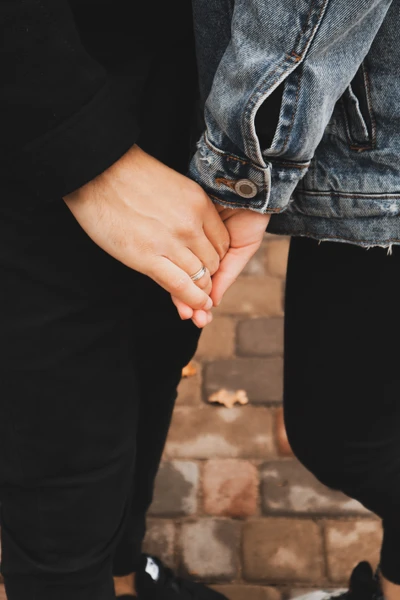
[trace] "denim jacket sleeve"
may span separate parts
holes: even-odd
[[[280,212],[285,209],[298,182],[305,174],[332,114],[337,101],[349,85],[367,54],[392,0],[260,0],[193,0],[200,81],[203,95],[206,100],[204,113],[206,129],[199,142],[190,167],[190,176],[200,184],[215,202],[234,208],[248,208],[261,213]],[[278,89],[282,95],[279,115],[269,147],[261,147],[255,124],[258,110]],[[355,96],[355,110],[359,109]]]

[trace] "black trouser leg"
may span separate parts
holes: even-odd
[[[144,538],[146,513],[152,501],[154,483],[169,427],[176,396],[176,389],[181,377],[182,368],[189,362],[195,352],[200,331],[190,322],[182,322],[168,296],[158,287],[152,295],[152,300],[144,309],[141,316],[142,324],[137,332],[140,336],[140,354],[137,358],[137,372],[140,395],[140,401],[136,439],[136,463],[133,481],[133,491],[129,516],[124,532],[115,553],[113,572],[115,576],[125,575],[136,570],[140,559],[142,543]]]
[[[191,322],[182,322],[168,295],[154,284],[148,283],[154,288],[149,302],[143,309],[140,326],[136,328],[135,335],[140,337],[137,374],[141,400],[138,420],[137,443],[137,456],[129,520],[115,554],[113,571],[116,576],[125,575],[136,570],[140,559],[142,543],[144,538],[146,513],[152,501],[154,482],[166,440],[182,369],[190,360],[195,352],[200,332]],[[194,50],[190,36],[184,41],[184,45],[165,50],[162,63],[157,58],[145,95],[147,101],[143,118],[143,134],[138,143],[148,152],[179,172],[186,173],[190,146],[190,135],[195,93],[196,73]]]
[[[60,198],[46,205],[16,187],[1,191],[0,216],[0,276],[2,287],[0,298],[0,493],[3,549],[2,568],[9,600],[110,600],[114,597],[112,573],[135,570],[144,532],[144,521],[167,431],[181,369],[194,353],[199,333],[192,323],[181,323],[168,295],[142,275],[131,271],[101,251],[80,228]],[[148,133],[141,146],[174,167],[185,170],[189,144],[188,118],[192,107],[191,97],[166,88],[165,97],[172,92],[187,102],[184,113],[166,102],[166,131],[143,127]],[[162,98],[160,80],[154,100]],[[147,119],[152,117],[147,105]]]
[[[3,286],[0,298],[1,337],[0,342],[0,490],[3,552],[2,565],[9,600],[39,599],[44,600],[109,600],[113,599],[112,562],[126,540],[124,559],[133,564],[140,552],[145,512],[151,499],[153,483],[168,428],[176,388],[182,368],[194,353],[199,333],[191,322],[182,323],[168,295],[148,279],[124,267],[106,255],[89,240],[62,202],[39,208],[28,209],[29,199],[14,197],[7,210],[3,208],[1,222],[4,244],[0,248],[0,269]]]
[[[111,571],[114,548],[123,531],[128,513],[135,456],[135,435],[138,419],[139,394],[132,347],[133,309],[140,312],[144,278],[122,266],[103,252],[85,235],[61,199],[47,205],[15,191],[3,191],[0,212],[0,275],[2,286],[0,297],[1,334],[0,339],[0,488],[2,538],[2,568],[9,600],[79,600],[111,600],[113,596]]]
[[[285,340],[285,418],[290,443],[298,458],[326,485],[341,490],[359,501],[382,518],[384,523],[384,537],[381,568],[383,573],[391,582],[400,583],[400,374],[399,363],[400,315],[400,248],[395,247],[391,256],[381,247],[368,250],[345,244],[318,242],[305,239],[294,239],[291,244],[287,280]]]

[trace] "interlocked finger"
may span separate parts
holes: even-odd
[[[210,271],[211,276],[215,274],[219,267],[220,262],[220,258],[217,252],[211,243],[204,234],[199,236],[193,237],[188,245],[189,248],[194,255],[199,259],[200,263],[206,267]]]
[[[207,294],[211,293],[212,285],[210,272],[208,268],[192,251],[187,248],[183,248],[179,246],[170,250],[168,257],[169,259],[189,275],[195,285]]]
[[[210,273],[207,268],[203,266],[199,271],[191,276],[192,281],[201,289],[207,294],[211,293],[212,285]]]
[[[151,269],[148,269],[150,277],[179,300],[194,310],[210,310],[212,307],[212,302],[209,294],[198,287],[190,278],[190,276],[171,260],[164,256],[160,256],[152,261]]]

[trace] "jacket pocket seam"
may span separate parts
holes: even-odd
[[[367,116],[369,120],[369,127],[367,122],[365,119],[364,115],[360,114],[360,118],[363,119],[365,127],[368,133],[368,136],[365,142],[357,142],[354,137],[351,125],[351,117],[346,109],[345,99],[343,95],[340,101],[340,107],[343,118],[344,126],[350,149],[356,152],[361,152],[374,149],[376,146],[376,120],[372,106],[371,87],[370,78],[363,61],[360,67],[362,71],[363,85],[365,93]],[[349,87],[351,88],[351,82]]]
[[[366,96],[369,115],[371,122],[371,147],[374,148],[376,147],[376,121],[374,111],[372,105],[371,82],[369,74],[365,66],[365,61],[362,64],[364,83],[365,81]]]
[[[293,105],[293,109],[290,124],[289,123],[287,134],[284,140],[283,145],[281,152],[285,152],[287,149],[294,124],[298,108],[299,98],[302,80],[304,72],[304,70],[300,65],[300,69],[298,77],[298,82],[297,86],[295,99]]]

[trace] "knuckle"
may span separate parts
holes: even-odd
[[[207,308],[208,300],[208,296],[205,296],[205,299],[201,301],[201,306],[200,304],[199,309],[208,310]]]
[[[192,212],[190,212],[183,215],[182,216],[179,224],[177,230],[179,236],[187,238],[191,238],[199,234],[201,230],[197,216],[197,215]]]
[[[212,289],[212,284],[210,280],[209,282],[205,288],[204,287],[204,292],[208,295],[209,295]]]
[[[212,276],[217,272],[219,268],[220,262],[219,258],[215,258],[214,260],[211,260],[208,266],[208,270],[209,270],[211,276]]]
[[[204,277],[197,282],[199,288],[203,290],[206,290],[210,285],[210,280],[209,276],[205,277]]]
[[[183,275],[182,276],[178,276],[174,278],[170,281],[170,287],[174,295],[179,296],[179,295],[187,286],[188,281],[187,280],[187,276]]]
[[[229,249],[230,245],[230,241],[228,236],[227,235],[226,239],[221,242],[220,249],[220,254],[222,254],[222,256],[225,256]]]
[[[158,263],[158,262],[153,259],[148,261],[148,264],[145,263],[145,267],[144,271],[146,275],[153,279],[158,283],[159,283],[164,280],[163,279],[163,272]]]
[[[206,201],[208,197],[207,196],[201,186],[199,185],[195,182],[191,180],[189,182],[189,191],[192,203],[202,205],[200,206],[204,206],[208,203]]]

